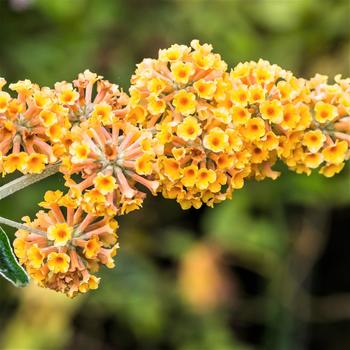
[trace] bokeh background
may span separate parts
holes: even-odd
[[[209,209],[182,211],[176,203],[158,198],[148,198],[143,209],[120,218],[120,249],[116,270],[102,270],[102,282],[99,290],[73,300],[33,286],[22,290],[16,289],[4,280],[0,279],[0,350],[58,350],[62,349],[107,350],[241,350],[350,349],[350,175],[349,166],[335,179],[325,179],[316,174],[309,177],[290,173],[280,166],[284,176],[275,181],[248,182],[242,190],[235,192],[233,200]],[[0,0],[0,72],[9,82],[27,78],[42,85],[51,85],[56,81],[74,79],[77,74],[87,68],[97,72],[127,90],[135,65],[145,57],[155,57],[160,49],[175,43],[188,44],[194,37],[212,45],[232,67],[241,61],[265,58],[308,79],[317,72],[333,76],[338,73],[350,77],[350,0],[228,0],[224,1],[86,0]],[[53,177],[0,202],[0,215],[19,221],[23,215],[34,215],[45,190],[63,188],[63,178]],[[13,230],[7,229],[12,238]]]

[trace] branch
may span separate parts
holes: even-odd
[[[0,200],[1,200],[10,195],[20,190],[37,182],[58,172],[60,164],[56,164],[47,166],[45,170],[40,174],[30,174],[22,176],[0,187]]]
[[[23,230],[28,231],[35,234],[46,237],[46,233],[45,232],[31,227],[14,221],[4,218],[0,216],[0,223],[1,223],[8,226]]]

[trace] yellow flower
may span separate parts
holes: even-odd
[[[74,141],[76,142],[73,142],[69,149],[69,153],[73,156],[72,157],[71,159],[72,163],[80,163],[85,161],[88,157],[90,153],[90,148],[88,144],[84,142],[80,142]]]
[[[262,118],[276,124],[281,123],[283,119],[283,108],[279,100],[272,100],[270,101],[265,101],[261,103],[260,107],[260,111]]]
[[[259,103],[263,102],[265,99],[265,90],[259,85],[252,85],[249,89],[249,102],[250,104]]]
[[[304,136],[302,141],[303,145],[307,147],[309,151],[313,153],[318,152],[323,145],[326,139],[326,137],[322,132],[321,130],[311,130],[307,132],[306,132]]]
[[[130,110],[126,117],[126,118],[129,122],[134,124],[143,123],[145,119],[146,113],[146,112],[145,108],[139,105],[136,106]]]
[[[56,123],[57,122],[57,118],[56,114],[49,110],[42,110],[39,115],[39,116],[42,121],[44,126],[48,127]]]
[[[318,167],[323,161],[323,155],[319,153],[307,153],[309,154],[305,154],[303,161],[308,168],[314,169]]]
[[[68,84],[68,86],[60,91],[58,98],[61,103],[65,105],[73,105],[77,101],[79,97],[79,93],[77,91],[73,90],[71,84]]]
[[[20,172],[25,172],[26,168],[26,165],[28,157],[27,153],[23,152],[18,152],[20,153],[15,153],[11,154],[8,156],[4,157],[3,168],[6,174],[7,173],[11,173],[17,170],[22,171]]]
[[[157,115],[162,113],[165,111],[166,105],[165,101],[153,95],[151,95],[148,100],[147,110],[153,115]]]
[[[181,90],[175,94],[172,104],[175,106],[176,111],[186,116],[187,116],[194,113],[196,109],[196,99],[194,94],[193,93],[189,93],[185,90]]]
[[[345,159],[346,153],[348,149],[348,143],[345,141],[339,141],[337,140],[335,144],[327,147],[323,149],[322,153],[326,162],[334,164],[338,164],[342,163]]]
[[[180,164],[174,159],[168,158],[164,158],[162,163],[164,167],[164,173],[169,179],[173,181],[178,179],[181,177]]]
[[[3,91],[0,91],[0,112],[5,112],[7,108],[7,106],[11,98],[9,94]]]
[[[37,153],[33,153],[28,156],[26,168],[27,172],[33,174],[38,174],[42,172],[45,168],[45,164],[49,163],[48,162],[48,159],[46,155]]]
[[[44,208],[49,208],[53,205],[51,204],[58,204],[63,195],[63,192],[59,190],[55,190],[57,191],[46,191],[45,195],[44,196],[44,201],[39,203],[40,206]]]
[[[335,106],[328,103],[321,102],[317,102],[315,106],[315,118],[318,122],[323,123],[325,123],[331,121],[338,116],[338,112],[336,107]]]
[[[148,153],[144,154],[137,159],[135,165],[136,172],[140,175],[149,175],[152,173],[153,165],[152,163],[154,159],[153,155],[147,154]]]
[[[96,258],[96,257],[98,253],[101,248],[101,244],[99,241],[99,240],[98,236],[94,236],[94,237],[88,240],[85,245],[83,252],[86,257],[86,258],[91,259]]]
[[[341,163],[337,164],[331,164],[323,166],[320,170],[320,174],[324,175],[324,176],[329,178],[335,176],[333,175],[337,174],[344,168],[345,164],[344,163]]]
[[[216,181],[216,173],[212,169],[202,168],[198,170],[196,186],[201,190],[204,190],[208,188],[208,186]]]
[[[155,94],[158,95],[166,88],[166,84],[163,79],[157,78],[153,78],[147,83],[147,87],[150,92]]]
[[[264,136],[265,134],[265,124],[263,120],[255,117],[250,119],[243,128],[242,130],[243,134],[248,140],[252,141],[257,140]]]
[[[234,89],[232,93],[232,100],[237,104],[240,106],[245,106],[248,104],[249,100],[249,91],[246,86],[241,86],[241,87]]]
[[[184,186],[188,187],[192,187],[196,184],[198,169],[199,168],[195,165],[191,165],[186,167],[183,169],[183,177],[181,178],[181,182]]]
[[[250,119],[251,115],[247,108],[246,108],[239,106],[234,106],[233,109],[232,118],[233,122],[237,125],[244,125]]]
[[[113,176],[109,175],[104,175],[103,173],[99,173],[94,179],[93,184],[94,182],[95,187],[98,191],[104,195],[113,192],[116,187],[116,180]]]
[[[48,227],[47,236],[49,240],[54,241],[54,245],[57,246],[64,246],[68,243],[67,242],[71,240],[72,236],[73,228],[67,225],[67,223],[58,223]]]
[[[171,64],[171,70],[173,78],[176,83],[187,84],[189,80],[189,78],[193,75],[195,71],[193,65],[189,62],[185,63],[181,62],[176,62]]]
[[[230,110],[224,107],[218,107],[213,110],[214,115],[216,119],[226,124],[229,124],[232,120],[232,116]]]
[[[201,133],[202,131],[200,125],[195,117],[186,117],[183,121],[182,123],[177,126],[177,135],[181,138],[186,141],[192,141],[196,139]]]
[[[33,244],[28,250],[27,253],[27,257],[29,261],[29,265],[33,268],[35,269],[39,269],[42,265],[45,257],[39,249],[37,244]]]
[[[159,58],[161,61],[170,62],[176,61],[181,59],[184,55],[190,51],[190,50],[187,46],[183,45],[174,44],[169,48],[167,49],[159,50]]]
[[[206,99],[212,99],[214,94],[216,90],[216,84],[212,81],[207,81],[203,79],[196,81],[193,85],[194,88],[199,97]]]
[[[203,144],[205,148],[209,149],[214,152],[221,152],[225,150],[225,149],[228,145],[228,136],[223,130],[218,127],[214,127],[216,128],[211,129],[208,134],[206,134],[203,140]]]
[[[61,125],[56,123],[48,127],[48,128],[46,131],[46,135],[54,142],[60,142],[62,138],[64,135],[64,130]]]
[[[108,125],[112,123],[113,119],[113,117],[112,106],[106,103],[102,103],[100,104],[96,104],[93,111],[91,115],[92,119],[102,123],[104,125]]]
[[[48,266],[49,270],[54,272],[55,273],[65,273],[68,271],[70,264],[70,258],[67,254],[63,253],[59,253],[53,252],[48,255]]]

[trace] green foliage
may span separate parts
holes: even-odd
[[[29,278],[25,271],[19,264],[13,252],[8,238],[4,231],[0,226],[0,275],[12,283],[17,287],[22,287],[26,286],[29,282]]]

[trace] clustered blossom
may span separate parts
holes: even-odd
[[[56,149],[69,125],[64,117],[65,113],[63,106],[56,101],[53,91],[47,87],[41,88],[28,80],[20,81],[14,84],[10,84],[9,88],[17,93],[17,97],[11,97],[10,94],[2,90],[7,81],[0,77],[0,170],[4,176],[17,170],[23,173],[41,173],[44,169],[46,164],[58,162],[58,158],[56,154]]]
[[[317,76],[309,81],[295,77],[292,73],[266,61],[241,63],[229,72],[220,55],[212,53],[211,45],[201,45],[195,39],[190,46],[174,45],[168,49],[159,51],[158,59],[146,59],[139,65],[131,80],[128,120],[154,133],[158,141],[164,148],[164,154],[158,157],[160,190],[165,198],[176,198],[184,210],[192,206],[198,208],[204,203],[210,206],[231,197],[234,190],[242,187],[246,178],[261,180],[267,177],[274,179],[280,174],[271,168],[279,158],[296,172],[310,174],[312,169],[320,167],[320,172],[326,176],[332,176],[343,168],[345,160],[349,158],[349,130],[350,80],[336,77],[336,84],[328,86],[326,77]]]
[[[341,171],[350,155],[350,80],[335,76],[335,84],[328,83],[326,76],[317,75],[309,80],[295,77],[292,73],[266,61],[240,63],[230,71],[219,54],[213,53],[212,46],[193,40],[190,47],[176,44],[159,52],[158,59],[145,59],[137,66],[128,95],[116,85],[87,70],[71,83],[63,81],[55,84],[53,88],[41,88],[27,80],[9,86],[17,94],[16,98],[4,91],[5,80],[0,78],[0,171],[4,175],[18,170],[23,173],[42,173],[47,164],[58,163],[66,181],[67,193],[49,191],[40,205],[46,209],[37,213],[36,219],[24,218],[29,231],[20,230],[16,233],[15,252],[30,274],[41,285],[73,296],[97,288],[99,280],[94,274],[101,265],[114,266],[113,257],[118,246],[116,232],[118,225],[114,218],[140,208],[148,190],[153,195],[160,193],[166,198],[176,199],[183,209],[205,205],[211,206],[231,197],[234,190],[243,187],[246,179],[278,178],[279,174],[273,167],[279,159],[295,172],[309,174],[315,169],[328,178]]]
[[[24,230],[18,230],[14,244],[15,253],[26,268],[30,276],[37,281],[39,285],[64,293],[71,297],[79,293],[84,293],[91,289],[97,289],[100,279],[93,274],[98,271],[100,264],[112,269],[115,265],[113,259],[118,247],[116,230],[118,226],[117,222],[111,216],[96,216],[85,211],[81,202],[59,191],[47,191],[44,200],[40,205],[47,210],[37,212],[36,219],[32,221],[27,217],[23,218],[28,227],[40,230],[43,234],[32,233]]]

